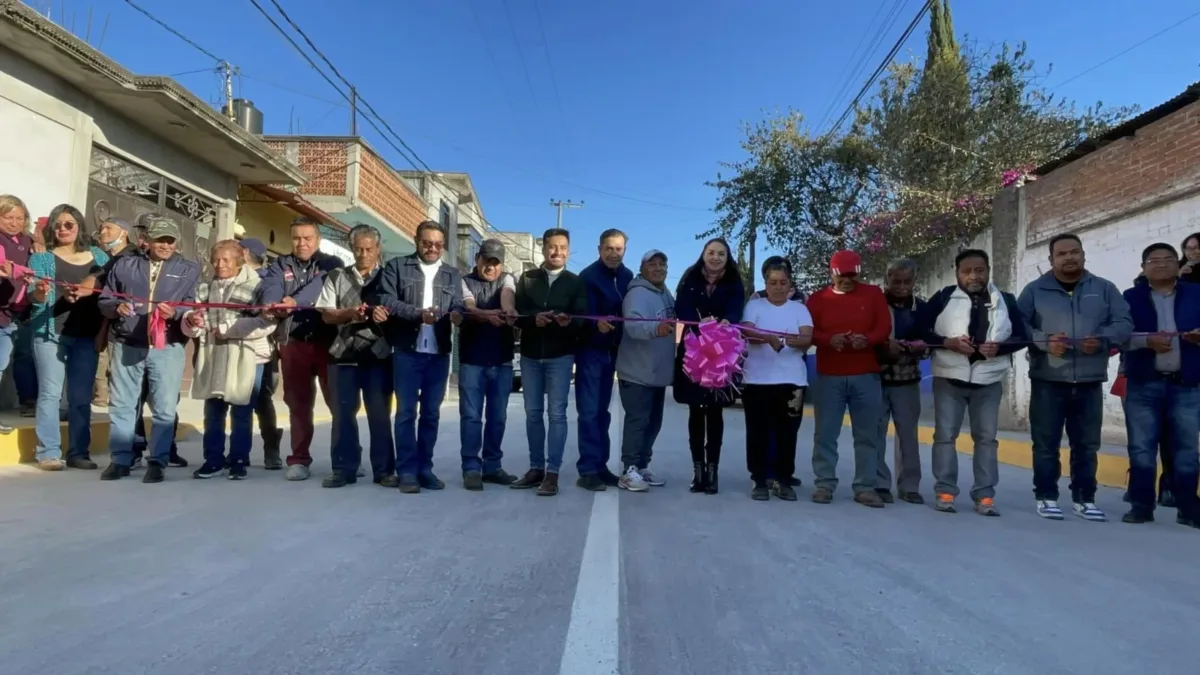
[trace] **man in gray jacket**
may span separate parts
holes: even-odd
[[[1112,282],[1087,272],[1081,241],[1075,234],[1061,234],[1051,239],[1049,246],[1051,271],[1027,284],[1018,298],[1018,307],[1028,325],[1032,343],[1029,348],[1031,389],[1029,415],[1033,455],[1034,488],[1037,513],[1045,519],[1063,520],[1063,512],[1058,504],[1061,469],[1059,453],[1065,423],[1070,447],[1070,485],[1074,514],[1089,521],[1106,521],[1105,513],[1095,505],[1097,460],[1103,417],[1103,383],[1107,381],[1110,349],[1126,343],[1133,329],[1129,307],[1121,293]]]
[[[618,484],[620,488],[632,491],[646,491],[650,485],[664,485],[649,469],[654,443],[662,427],[666,388],[673,382],[676,345],[674,298],[665,285],[667,273],[667,256],[659,250],[650,250],[643,255],[639,274],[630,283],[622,305],[622,315],[626,319],[616,361],[619,393],[625,415],[621,447],[623,471]]]

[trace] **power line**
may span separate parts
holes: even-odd
[[[1200,16],[1200,10],[1185,17],[1115,54],[1085,70],[1055,85],[1051,90],[1056,90],[1091,73],[1129,53],[1187,22]]]
[[[527,64],[521,44],[516,32],[510,9],[507,0],[501,0],[505,15],[517,52],[526,84],[533,102],[535,111],[541,111],[532,82]]]
[[[859,103],[868,92],[882,73],[889,65],[930,9],[935,0],[926,0],[921,9],[870,77],[866,82],[842,115],[828,132],[826,137],[830,138],[835,135],[847,118],[856,111]]]
[[[128,5],[183,41],[211,59],[217,63],[225,61],[214,54],[158,18],[154,15],[131,0],[124,0]]]
[[[859,78],[868,58],[874,53],[884,33],[892,27],[907,0],[894,0],[891,8],[875,31],[868,44],[867,37],[888,0],[882,0],[873,16],[866,26],[859,41],[838,78],[842,83],[836,94],[831,99],[816,128],[820,129],[829,121],[838,104],[848,92],[855,81]]]
[[[549,46],[540,8],[539,0],[534,0],[533,5],[538,28],[542,39],[543,50],[547,65],[560,122],[563,129],[564,139],[571,146],[571,136],[568,129],[552,58],[550,53]]]

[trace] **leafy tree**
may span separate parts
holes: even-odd
[[[886,200],[879,212],[863,222],[856,235],[865,252],[887,252],[894,255],[917,255],[955,241],[963,242],[990,224],[990,196],[1006,185],[1023,179],[1032,169],[1134,113],[1134,108],[1105,109],[1100,103],[1079,111],[1074,104],[1045,90],[1024,44],[983,51],[974,45],[962,49],[955,43],[947,0],[941,0],[932,7],[926,62],[920,70],[913,63],[893,64],[881,82],[877,99],[857,116],[875,144]]]
[[[805,130],[802,115],[792,112],[748,127],[743,147],[749,157],[740,163],[724,164],[734,175],[709,184],[720,191],[716,208],[719,218],[713,228],[697,236],[701,239],[721,235],[739,243],[734,248],[745,251],[762,236],[770,247],[785,251],[791,260],[801,288],[811,289],[823,285],[828,280],[828,261],[835,251],[852,245],[858,225],[876,209],[878,177],[874,145],[857,129],[837,138],[813,137]],[[751,248],[747,253],[750,278],[757,275]]]

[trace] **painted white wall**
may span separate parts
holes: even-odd
[[[345,248],[322,237],[318,247],[321,252],[334,255],[340,258],[346,266],[354,263],[354,258],[352,252]]]
[[[180,185],[223,204],[226,211],[236,199],[237,179],[186,154],[127,119],[106,108],[81,91],[10,50],[0,47],[0,125],[6,150],[0,154],[0,192],[16,194],[29,204],[34,219],[47,214],[53,206],[66,201],[86,211],[87,183],[93,143],[119,156],[158,172]],[[218,222],[230,220],[230,214],[218,214]]]

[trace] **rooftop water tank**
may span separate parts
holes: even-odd
[[[263,135],[263,113],[254,106],[253,102],[247,99],[236,98],[232,102],[232,116],[227,104],[222,112],[233,119],[237,125],[254,135],[259,136]]]

